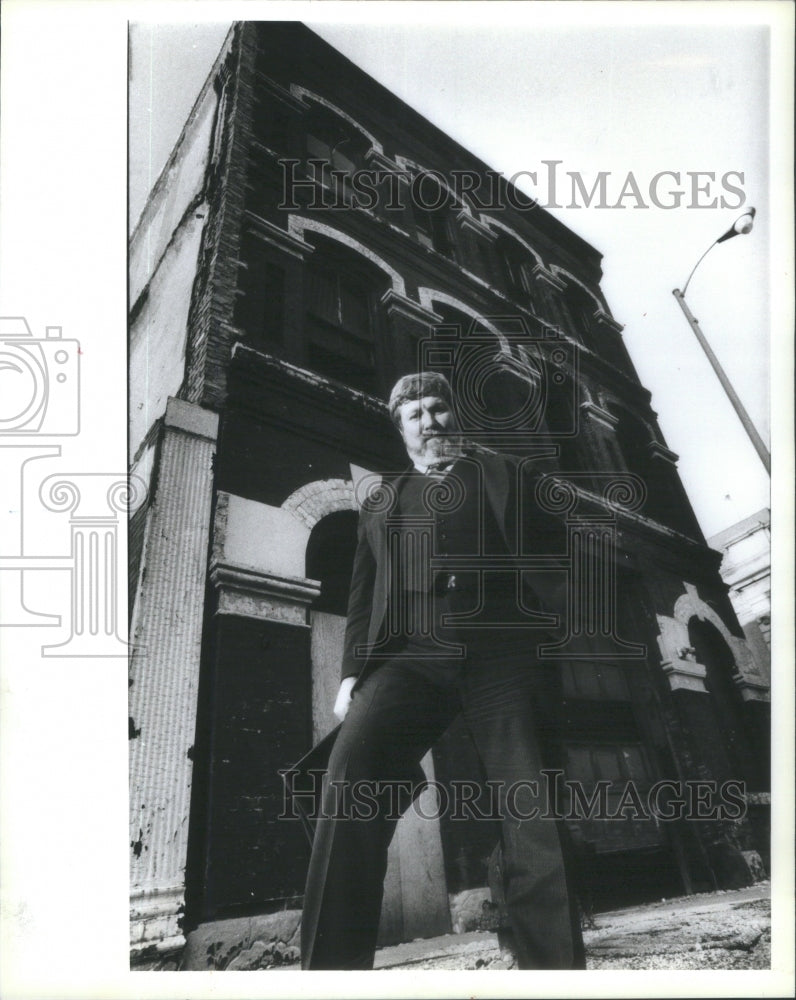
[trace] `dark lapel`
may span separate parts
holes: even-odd
[[[485,454],[478,456],[483,470],[485,490],[510,551],[513,551],[513,527],[510,523],[509,510],[509,502],[514,484],[510,482],[510,477],[513,466],[500,456]]]
[[[510,516],[509,502],[514,484],[510,481],[513,465],[500,456],[487,453],[477,453],[472,455],[480,464],[483,471],[483,478],[486,495],[492,507],[498,523],[511,549],[513,536],[513,527]],[[407,476],[412,472],[414,466],[410,464],[400,473],[394,476],[384,475],[383,480],[390,483],[397,498]],[[386,520],[389,515],[398,512],[394,507],[374,517],[375,525],[381,537],[380,541],[386,546]]]
[[[386,526],[387,518],[399,513],[397,500],[403,483],[414,467],[410,464],[401,473],[395,474],[388,473],[382,476],[382,482],[389,484],[394,493],[394,500],[387,510],[371,515],[371,527],[373,542],[377,551],[382,551],[386,556],[387,539]]]

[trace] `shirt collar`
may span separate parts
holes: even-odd
[[[447,470],[452,467],[460,456],[453,456],[448,459],[441,460],[425,465],[415,463],[413,467],[415,471],[419,472],[422,474],[428,474],[429,469],[434,469],[438,471]]]

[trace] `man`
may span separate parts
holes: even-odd
[[[538,627],[553,620],[540,612],[540,601],[518,587],[519,575],[510,571],[511,556],[519,552],[517,461],[468,447],[458,432],[449,383],[440,375],[428,373],[400,378],[388,403],[412,464],[405,472],[382,483],[381,495],[363,504],[350,593],[340,688],[333,711],[342,724],[332,749],[309,868],[302,921],[302,966],[309,969],[372,969],[389,844],[400,811],[408,807],[417,786],[406,792],[407,779],[416,782],[419,761],[461,712],[488,778],[500,792],[503,893],[519,968],[584,968],[577,907],[567,883],[559,832],[533,789],[543,766],[533,719],[535,648],[544,635]],[[364,815],[352,807],[356,787],[376,788],[375,809]]]

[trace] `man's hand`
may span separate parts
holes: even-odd
[[[342,723],[347,713],[351,700],[351,693],[357,678],[354,676],[350,676],[343,679],[339,689],[333,711],[334,716]]]

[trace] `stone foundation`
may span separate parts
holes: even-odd
[[[179,969],[189,971],[251,971],[275,968],[286,965],[296,965],[300,959],[300,910],[288,910],[268,915],[219,921],[201,925],[187,935],[187,943]]]

